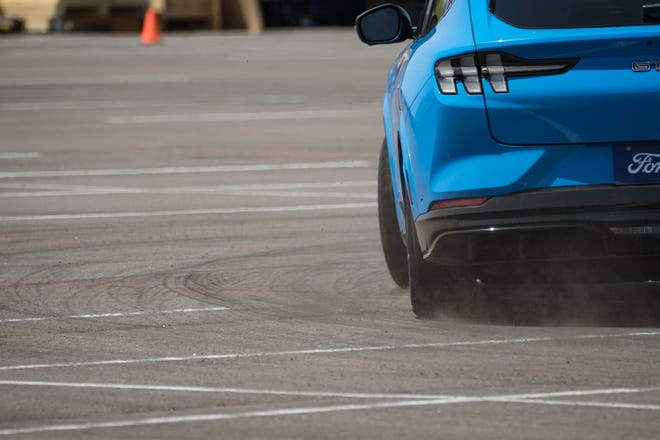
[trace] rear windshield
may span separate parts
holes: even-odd
[[[501,19],[517,27],[532,28],[569,28],[623,26],[646,24],[659,24],[660,0],[490,0],[491,11]]]

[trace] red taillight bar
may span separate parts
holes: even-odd
[[[450,208],[469,207],[481,206],[488,201],[491,197],[476,197],[474,198],[452,199],[437,201],[432,203],[430,207],[430,211]]]

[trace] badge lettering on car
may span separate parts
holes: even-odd
[[[633,72],[649,72],[653,70],[660,71],[660,60],[654,60],[652,61],[634,61],[632,64],[632,68]]]
[[[638,153],[633,156],[632,161],[627,168],[629,173],[634,175],[639,173],[644,174],[660,174],[660,154],[656,154],[643,152],[642,153]]]
[[[614,177],[615,183],[620,185],[641,184],[660,184],[660,142],[644,142],[632,144],[615,144],[613,148],[613,159]]]

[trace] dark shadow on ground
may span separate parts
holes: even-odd
[[[472,321],[501,325],[538,326],[582,326],[647,328],[660,327],[660,282],[631,284],[579,285],[480,285],[472,295],[464,295],[459,304],[455,304],[449,309],[445,309],[444,314]]]

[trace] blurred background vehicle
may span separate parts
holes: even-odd
[[[5,12],[0,4],[0,33],[15,33],[20,32],[24,30],[24,23],[22,19],[5,15]]]

